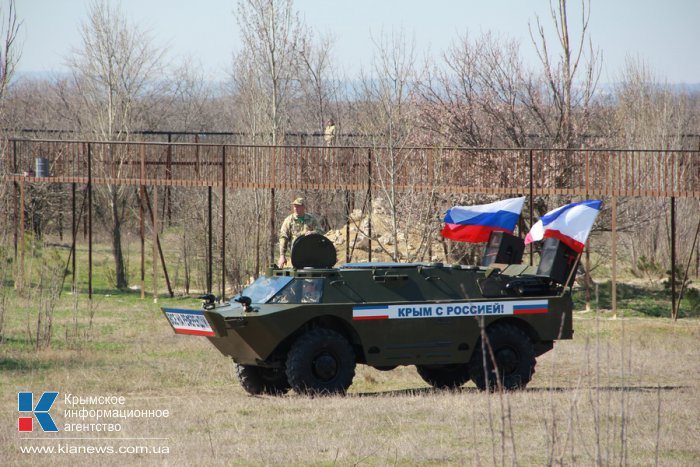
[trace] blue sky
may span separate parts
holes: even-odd
[[[536,58],[527,27],[538,14],[548,30],[552,30],[548,0],[355,0],[340,2],[313,0],[295,0],[295,6],[310,27],[320,33],[332,33],[335,42],[334,53],[338,67],[351,77],[370,64],[373,49],[372,36],[377,37],[382,31],[403,30],[406,35],[413,36],[420,55],[437,56],[457,37],[467,32],[473,37],[489,30],[503,37],[520,40],[524,59],[534,66]],[[672,83],[700,83],[700,0],[592,0],[590,26],[593,43],[603,54],[602,82],[617,82],[627,56],[645,60],[660,80]],[[131,21],[151,31],[157,44],[167,48],[173,61],[185,59],[201,65],[210,79],[223,79],[230,66],[233,51],[240,46],[238,25],[234,15],[236,0],[120,0]],[[17,0],[17,12],[24,25],[21,34],[24,50],[17,70],[25,72],[63,71],[66,56],[80,43],[78,28],[85,19],[89,0]],[[570,26],[576,30],[580,1],[570,0]]]

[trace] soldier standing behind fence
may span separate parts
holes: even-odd
[[[324,133],[324,141],[326,146],[330,146],[334,145],[336,136],[336,127],[333,119],[329,119],[325,128]]]

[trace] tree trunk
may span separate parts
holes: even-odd
[[[122,246],[121,233],[121,218],[118,206],[118,196],[116,191],[112,191],[111,196],[112,220],[112,250],[115,263],[115,268],[116,288],[121,290],[126,289],[128,285],[127,280]]]

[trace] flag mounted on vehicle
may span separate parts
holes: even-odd
[[[526,197],[518,197],[481,205],[467,206],[456,206],[448,210],[444,219],[445,225],[441,232],[442,236],[451,240],[475,243],[487,242],[492,231],[502,231],[512,234],[519,218]]]
[[[546,238],[556,238],[579,253],[583,251],[586,240],[599,213],[603,202],[599,200],[587,200],[565,205],[548,212],[534,224],[525,239],[525,245]]]

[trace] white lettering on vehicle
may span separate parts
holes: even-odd
[[[534,314],[543,314],[549,312],[549,303],[547,299],[541,300],[525,300],[474,302],[459,302],[435,304],[414,304],[359,306],[353,307],[353,320],[411,319],[416,318],[430,318],[472,316],[507,315]]]

